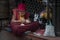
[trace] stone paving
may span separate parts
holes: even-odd
[[[10,33],[6,31],[2,30],[0,33],[0,40],[24,40],[24,37],[22,38],[16,36],[11,33]],[[60,40],[60,37],[42,37],[49,40]]]

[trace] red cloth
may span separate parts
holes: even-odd
[[[30,15],[31,14],[27,12],[25,15],[25,19],[28,19]]]
[[[45,31],[45,29],[39,29],[35,32],[38,34],[39,34],[43,35]]]
[[[41,25],[37,22],[33,22],[29,24],[26,24],[25,22],[25,26],[20,26],[20,23],[16,23],[14,22],[12,23],[11,24],[11,28],[13,33],[16,34],[21,35],[25,32],[30,30],[31,31],[36,31],[40,26]]]
[[[18,10],[21,11],[26,11],[26,4],[22,3],[19,3],[18,6]]]

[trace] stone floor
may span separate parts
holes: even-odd
[[[3,30],[0,32],[0,40],[24,40],[24,38],[21,38],[16,36],[11,33],[7,32]]]
[[[24,37],[22,38],[16,36],[11,33],[10,33],[6,31],[2,30],[0,33],[0,40],[25,40]],[[49,40],[60,40],[60,37],[42,37]]]

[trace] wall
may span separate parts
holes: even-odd
[[[56,1],[57,3],[56,3],[56,10],[55,11],[57,12],[55,14],[56,14],[56,33],[57,33],[57,36],[60,36],[60,3],[59,0]],[[58,2],[57,1],[58,1]]]
[[[7,19],[9,15],[8,11],[9,13],[8,5],[8,1],[6,0],[0,0],[0,27],[5,25],[6,26],[8,22]],[[2,23],[1,24],[1,22],[2,22]]]
[[[0,18],[7,18],[8,16],[8,10],[7,1],[5,0],[0,0]]]

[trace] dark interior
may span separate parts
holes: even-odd
[[[21,2],[23,0],[0,0],[0,29],[4,30],[4,28],[9,26],[12,16],[12,9],[17,7],[17,4]],[[49,3],[50,5],[51,3],[52,13],[53,17],[52,20],[53,24],[55,27],[55,32],[56,36],[59,36],[60,38],[60,2],[58,1],[54,1],[50,0]],[[37,12],[38,13],[44,10],[46,6],[46,5],[43,4],[45,3],[40,3],[39,1],[35,0],[28,0],[30,1],[26,0],[25,1],[25,2],[27,5],[27,12],[29,12],[33,15],[32,13],[34,13],[34,11]],[[34,2],[33,3],[33,1],[34,1]],[[49,5],[49,7],[50,7],[50,6]],[[36,10],[37,10],[38,11],[36,11]]]

